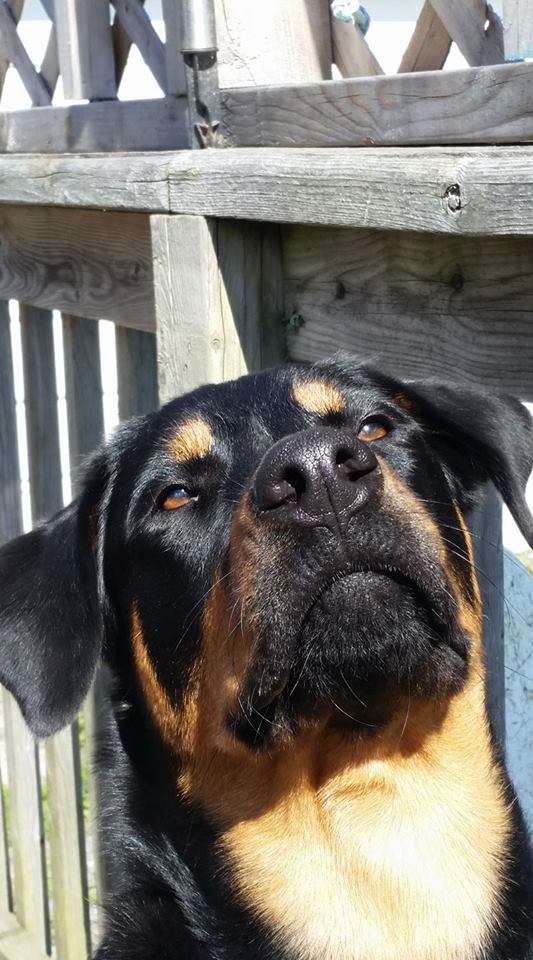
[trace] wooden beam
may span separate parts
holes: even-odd
[[[111,0],[119,20],[132,41],[137,47],[143,59],[155,78],[163,93],[167,93],[165,52],[164,45],[152,25],[151,21],[140,0]]]
[[[186,85],[184,61],[181,49],[181,37],[182,31],[181,27],[180,4],[179,0],[162,0],[163,14],[165,25],[165,50],[167,79],[166,84],[166,90],[169,95],[179,96],[186,94]]]
[[[51,103],[51,97],[50,92],[41,76],[36,70],[17,32],[17,16],[13,14],[8,4],[3,0],[0,4],[0,31],[1,49],[3,57],[15,67],[26,90],[31,99],[33,106],[44,106]]]
[[[443,23],[435,11],[430,0],[425,1],[417,20],[414,32],[402,58],[398,71],[399,73],[416,72],[441,69],[445,63],[451,47],[451,38]]]
[[[237,89],[222,91],[222,132],[230,144],[242,146],[335,146],[441,144],[471,144],[515,142],[533,139],[533,117],[530,111],[533,64],[505,64],[500,66],[445,72],[440,71],[308,84]]]
[[[263,273],[268,265],[276,270],[276,259],[272,257],[268,261],[262,257],[262,238],[260,225],[215,222],[201,217],[177,216],[155,216],[151,218],[154,266],[159,368],[159,389],[162,402],[204,383],[230,379],[263,366],[263,351],[267,352],[269,362],[282,352],[283,329],[280,321],[277,330],[270,320],[266,326],[270,333],[270,343],[263,344],[261,324],[267,297]],[[271,297],[280,284],[275,280],[269,284]]]
[[[22,208],[32,205],[178,213],[274,222],[303,223],[462,235],[533,235],[533,146],[504,147],[443,148],[277,149],[235,149],[107,156],[0,156],[0,203],[19,204],[17,216],[23,216]]]
[[[283,243],[285,259],[285,314],[299,314],[305,323],[288,334],[289,355],[295,359],[312,361],[341,349],[365,357],[373,357],[385,370],[410,377],[436,375],[513,393],[527,400],[533,400],[533,245],[530,239],[508,238],[454,238],[388,231],[351,231],[297,226],[285,228]]]
[[[52,25],[49,38],[39,73],[49,92],[52,98],[53,96],[59,76],[59,64],[57,44],[56,29],[54,23]]]
[[[8,303],[0,300],[0,449],[4,452],[0,460],[0,545],[20,534],[23,528],[16,416],[16,406],[14,386],[14,375],[11,350],[10,319]]]
[[[154,328],[151,253],[148,219],[136,214],[101,213],[94,211],[63,211],[44,208],[21,208],[0,206],[0,231],[2,238],[0,253],[0,289],[5,299],[12,298],[37,306],[71,312],[80,308],[85,316],[94,319],[106,318],[141,328]]]
[[[105,100],[116,98],[115,72],[109,18],[109,6],[107,0],[54,0],[54,21],[56,28],[60,65],[65,97],[69,99]]]
[[[504,59],[503,38],[503,27],[499,18],[486,0],[431,0],[432,5],[450,35],[471,67],[503,63]]]
[[[164,150],[186,148],[188,144],[186,129],[186,99],[165,98],[152,100],[104,102],[64,107],[44,107],[38,110],[23,110],[0,113],[0,151],[10,153],[79,153],[95,151],[106,152],[121,150]]]
[[[333,60],[343,78],[354,77],[380,75],[384,72],[367,43],[365,37],[357,24],[344,22],[339,18],[332,15],[331,20],[331,26],[333,49]]]
[[[24,0],[5,0],[5,1],[11,13],[16,26],[19,22],[24,4]],[[3,50],[0,44],[0,94],[2,92],[7,71],[10,65],[10,60],[5,55]]]
[[[158,396],[156,339],[154,334],[130,329],[123,326],[116,326],[116,337],[119,417],[121,421],[130,417],[143,415],[157,409],[159,405]]]
[[[514,60],[528,58],[533,58],[533,6],[530,0],[503,0],[504,45],[505,49],[505,56],[507,60]]]

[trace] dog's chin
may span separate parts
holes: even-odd
[[[272,697],[264,694],[267,678],[262,670],[263,698],[261,704],[248,697],[245,707],[245,716],[232,719],[233,733],[255,748],[270,747],[296,736],[302,728],[318,722],[344,730],[350,736],[368,736],[388,721],[399,701],[405,698],[442,699],[459,690],[465,681],[467,669],[468,641],[452,621],[447,622],[433,609],[432,598],[422,588],[395,570],[355,571],[330,582],[312,602],[300,628],[290,667],[281,687],[273,688]]]

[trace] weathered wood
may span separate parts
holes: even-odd
[[[54,0],[55,21],[60,65],[65,97],[69,99],[106,100],[116,97],[115,74],[109,19],[108,0]]]
[[[11,12],[15,25],[19,22],[24,4],[24,0],[5,0],[5,1]],[[7,71],[10,65],[9,59],[5,56],[4,51],[0,46],[0,94],[2,92]]]
[[[183,213],[225,218],[403,230],[458,235],[533,235],[533,146],[482,147],[319,149],[246,149],[191,151],[120,156],[0,156],[0,203],[17,203],[17,217],[23,217],[22,205],[47,205]],[[105,237],[108,233],[107,221],[103,221]]]
[[[485,655],[487,706],[494,732],[501,746],[505,746],[505,673],[504,630],[504,581],[502,531],[502,512],[501,501],[495,490],[491,487],[482,503],[469,518],[477,575],[482,597],[484,621],[483,626],[483,639]]]
[[[251,7],[249,0],[215,0],[218,47],[218,69],[220,85],[226,87],[309,81],[331,78],[331,38],[329,16],[329,3],[325,0],[269,0],[257,11]]]
[[[333,60],[343,78],[353,77],[380,75],[384,72],[367,43],[365,37],[357,24],[344,22],[339,17],[331,16],[331,26],[333,49]]]
[[[155,216],[151,218],[156,298],[160,399],[164,401],[201,383],[225,380],[262,366],[261,318],[267,295],[262,280],[262,240],[260,227],[229,222],[222,223],[198,217],[169,217]],[[268,346],[270,360],[274,349],[271,341]],[[275,298],[272,286],[270,306]],[[279,341],[283,337],[280,324]]]
[[[53,96],[59,76],[59,64],[56,31],[55,24],[52,24],[48,42],[42,63],[40,69],[40,75],[50,92],[51,98]]]
[[[445,63],[451,47],[451,38],[442,21],[435,11],[430,0],[425,0],[410,41],[403,55],[398,71],[399,73],[416,72],[441,69]]]
[[[10,870],[6,815],[6,808],[4,798],[4,792],[5,780],[2,769],[0,771],[0,911],[7,912],[13,910],[13,899]]]
[[[14,880],[13,885],[15,910],[18,921],[25,930],[34,936],[43,952],[49,950],[50,938],[44,854],[44,835],[41,805],[41,788],[37,749],[33,737],[28,730],[13,698],[5,690],[3,694],[10,805],[10,819]]]
[[[148,218],[139,215],[59,210],[43,208],[21,208],[0,206],[0,232],[2,236],[0,251],[0,295],[6,299],[11,297],[37,306],[77,312],[83,307],[84,316],[95,319],[103,317],[140,327],[147,326],[153,328],[154,321],[150,242]]]
[[[118,18],[115,13],[111,29],[115,66],[116,86],[118,90],[127,62],[132,43],[131,39]],[[144,0],[139,1],[144,4]]]
[[[230,144],[242,146],[340,146],[438,144],[476,144],[533,140],[533,119],[530,109],[533,64],[505,64],[500,66],[445,72],[440,71],[308,84],[237,89],[222,91],[222,133]]]
[[[179,0],[162,0],[163,13],[166,39],[165,44],[166,70],[166,90],[169,95],[184,95],[186,91],[186,86],[184,62],[181,50],[181,21]]]
[[[42,948],[38,938],[26,932],[18,923],[13,914],[0,910],[0,960],[49,960]]]
[[[504,44],[506,60],[513,60],[533,57],[533,6],[529,0],[503,0]]]
[[[129,34],[130,38],[137,46],[141,55],[164,93],[166,92],[166,67],[164,46],[152,25],[149,17],[140,0],[111,0],[124,30]]]
[[[158,396],[156,340],[154,334],[134,330],[121,326],[116,326],[116,337],[119,417],[121,421],[130,417],[142,415],[157,409],[159,405]]]
[[[44,106],[51,103],[51,97],[50,92],[42,78],[37,72],[17,32],[17,20],[7,3],[3,2],[0,5],[0,33],[2,52],[3,57],[15,67],[24,86],[31,99],[33,106]]]
[[[10,111],[0,114],[0,151],[11,153],[37,152],[45,154],[66,152],[79,153],[95,151],[106,152],[121,150],[168,150],[188,147],[186,127],[186,100],[171,97],[153,100],[102,102],[64,107],[44,107],[38,111],[26,110]]]
[[[430,0],[433,6],[448,32],[459,48],[464,57],[471,66],[477,66],[502,63],[504,59],[502,23],[488,3],[483,0]]]
[[[516,393],[524,399],[533,399],[533,245],[530,240],[494,238],[472,240],[404,233],[294,227],[285,229],[284,240],[286,291],[286,314],[298,313],[306,323],[289,333],[289,356],[311,361],[340,349],[375,359],[385,369],[404,376],[447,375],[461,381]]]
[[[10,320],[7,302],[0,301],[0,449],[3,453],[0,457],[0,544],[22,533],[22,520],[21,497],[14,383],[11,349]]]
[[[46,742],[46,776],[50,817],[50,858],[53,899],[55,940],[58,960],[87,956],[89,928],[83,818],[81,803],[81,783],[78,727],[74,725]],[[31,504],[34,521],[53,514],[62,507],[62,491],[57,400],[52,318],[48,312],[23,305],[20,309]]]

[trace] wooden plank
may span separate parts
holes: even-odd
[[[79,468],[83,461],[102,441],[104,434],[104,426],[98,324],[92,321],[64,314],[62,320],[69,444],[69,455],[73,487],[75,491],[79,480]],[[98,770],[93,768],[95,751],[103,731],[109,705],[106,679],[100,669],[83,709],[85,724],[86,759],[92,772],[89,779],[90,835],[96,892],[96,899],[99,909],[104,900],[108,884],[107,880],[108,868],[100,837],[98,819],[102,804],[102,785]]]
[[[269,0],[261,5],[259,19],[250,13],[250,0],[215,0],[218,48],[218,69],[219,81],[222,88],[277,83],[293,83],[331,78],[331,37],[328,0]]]
[[[456,235],[533,235],[533,147],[524,145],[500,147],[370,148],[235,149],[107,156],[0,156],[0,203],[18,203],[17,216],[23,217],[22,205],[48,205],[162,212],[179,212],[225,218],[403,230]]]
[[[425,0],[410,41],[404,53],[398,71],[399,73],[416,72],[441,69],[445,63],[451,47],[451,38],[443,23],[435,11],[430,0]]]
[[[144,8],[143,4],[137,0],[111,0],[116,12],[117,16],[123,27],[137,47],[142,57],[154,76],[162,91],[166,93],[166,66],[164,45],[152,25],[149,17]]]
[[[3,2],[0,5],[0,34],[2,49],[2,54],[6,60],[13,64],[34,106],[44,106],[51,103],[51,95],[43,79],[37,72],[17,32],[17,20],[7,3]]]
[[[4,797],[4,788],[7,789],[4,776],[2,771],[0,771],[0,911],[9,912],[13,910],[13,898],[9,857],[6,815],[6,807]]]
[[[50,938],[44,855],[44,835],[40,797],[41,788],[37,749],[33,737],[28,730],[17,706],[11,695],[4,691],[3,695],[10,804],[10,819],[14,878],[13,885],[15,910],[18,921],[25,930],[34,936],[43,952],[49,951]]]
[[[51,94],[52,98],[53,96],[59,76],[59,64],[57,44],[56,29],[54,24],[52,24],[51,31],[39,73]]]
[[[250,369],[262,367],[262,344],[260,330],[265,291],[262,280],[262,249],[260,228],[228,222],[223,224],[197,217],[171,217],[153,216],[151,220],[154,257],[154,275],[157,323],[160,397],[163,402],[179,392],[185,392],[203,382],[215,382],[236,377]]]
[[[121,326],[116,327],[116,337],[119,415],[121,421],[130,417],[142,415],[157,409],[159,405],[158,394],[156,340],[154,334],[134,330]]]
[[[514,393],[525,399],[533,399],[533,245],[530,240],[514,238],[459,239],[408,233],[339,230],[323,228],[291,227],[284,231],[286,314],[298,313],[306,323],[289,333],[289,353],[292,358],[311,361],[340,349],[376,359],[384,369],[404,376],[453,375],[454,379]]]
[[[47,956],[43,950],[37,938],[23,929],[12,914],[2,910],[0,914],[0,960],[47,960]]]
[[[53,901],[55,942],[58,960],[86,956],[89,948],[88,935],[89,929],[83,819],[81,804],[81,784],[78,729],[76,725],[47,740],[45,748],[50,827],[49,838]],[[31,502],[34,521],[53,514],[63,506],[62,493],[57,399],[52,318],[51,313],[24,305],[20,307]]]
[[[5,206],[0,208],[0,230],[3,240],[0,250],[0,292],[5,299],[11,297],[37,306],[79,312],[92,319],[107,318],[135,326],[153,328],[154,318],[150,237],[148,219],[138,214],[101,213],[94,211],[57,210],[45,208],[21,208]]]
[[[331,26],[333,50],[333,60],[343,78],[354,77],[380,75],[384,72],[376,58],[368,45],[364,35],[357,24],[344,22],[339,17],[331,16]]]
[[[115,14],[111,29],[115,66],[116,86],[118,90],[127,62],[132,43],[130,38],[117,16]],[[144,0],[139,1],[144,4]]]
[[[112,99],[116,96],[115,73],[109,18],[109,8],[107,0],[54,0],[54,7],[60,67],[63,81],[64,94],[67,99],[86,100],[101,100]]]
[[[533,6],[529,0],[503,0],[504,44],[506,60],[513,60],[533,57]]]
[[[0,449],[3,453],[0,457],[0,544],[22,533],[22,513],[15,401],[13,368],[12,364],[9,311],[7,302],[0,300]]]
[[[477,575],[482,597],[484,619],[483,638],[485,655],[487,707],[495,735],[500,745],[505,748],[505,662],[504,639],[504,577],[502,531],[502,510],[501,501],[495,490],[491,485],[482,504],[477,508],[469,519],[469,525],[472,535]]]
[[[502,23],[486,0],[431,0],[432,5],[450,35],[471,67],[502,63],[504,59]]]
[[[0,113],[0,152],[14,153],[109,152],[120,150],[165,150],[185,148],[188,144],[186,128],[186,100],[171,97],[154,100],[102,102],[64,107],[44,107],[38,111],[24,110]]]
[[[476,144],[533,140],[533,116],[530,111],[533,64],[505,64],[501,65],[448,72],[440,71],[308,84],[237,89],[222,91],[221,107],[222,123],[221,132],[230,144],[242,146],[339,146],[437,144]]]
[[[169,95],[179,96],[186,94],[186,86],[184,62],[181,50],[181,38],[182,32],[181,28],[180,3],[176,0],[162,0],[163,16],[165,24],[165,46],[166,68],[166,90]]]

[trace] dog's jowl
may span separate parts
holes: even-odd
[[[520,402],[469,388],[431,381],[399,382],[352,361],[287,366],[190,393],[151,415],[125,424],[89,463],[80,499],[46,524],[0,550],[0,678],[18,700],[29,727],[45,737],[73,720],[102,658],[113,675],[114,710],[98,757],[104,779],[104,824],[112,866],[106,929],[97,960],[524,960],[533,958],[533,872],[529,840],[487,717],[480,595],[468,519],[489,481],[496,486],[531,544],[533,525],[523,494],[533,460],[533,424]]]

